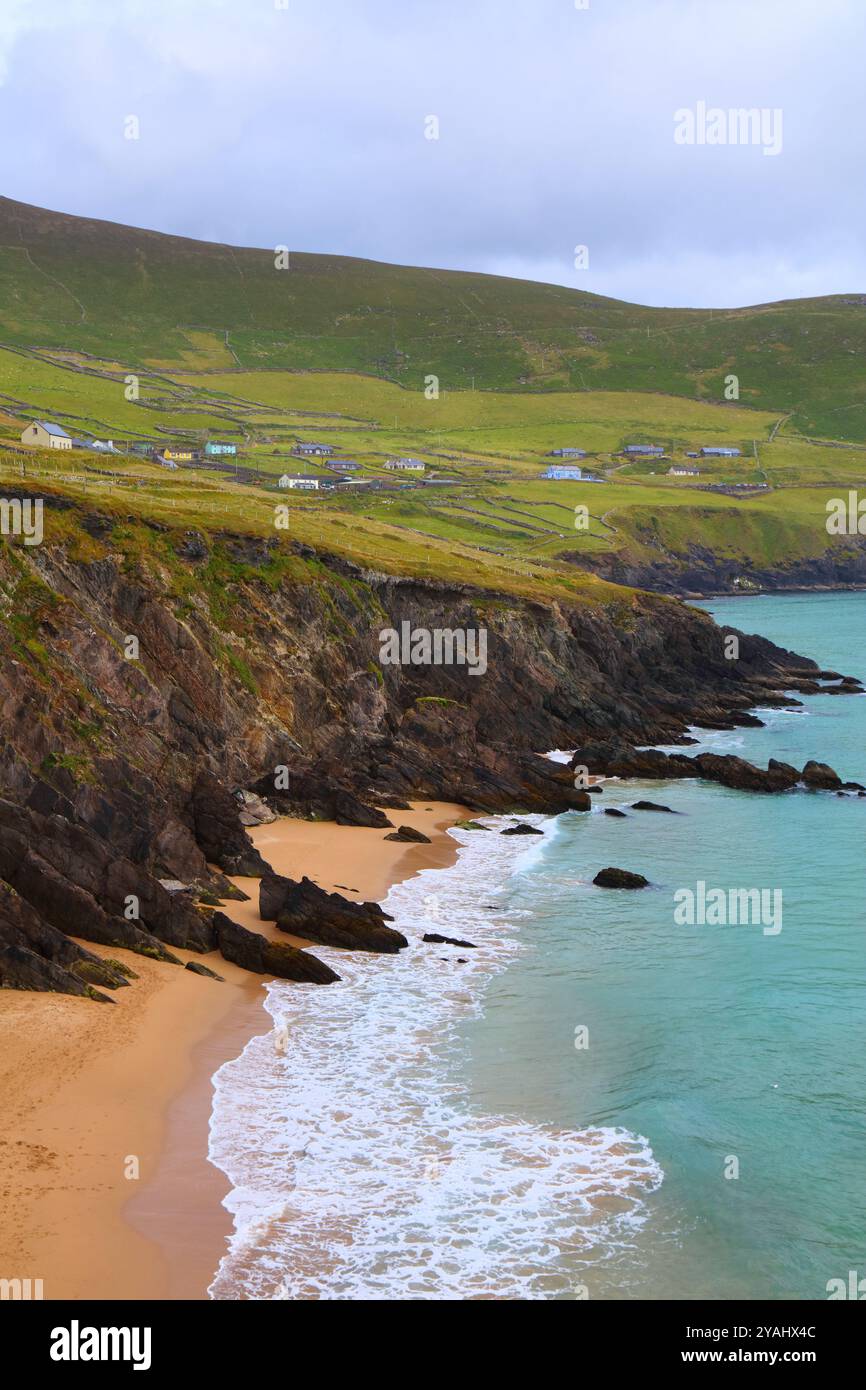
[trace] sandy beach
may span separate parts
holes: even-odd
[[[139,977],[116,994],[114,1006],[68,996],[0,991],[0,1026],[4,1040],[0,1064],[4,1119],[0,1151],[0,1277],[42,1280],[45,1299],[203,1298],[223,1250],[231,1224],[221,1204],[226,1179],[206,1161],[212,1074],[270,1022],[262,1006],[265,977],[250,975],[213,954],[206,957],[175,951],[181,960],[200,959],[224,977],[224,984],[128,952],[87,944],[89,949],[124,961]],[[453,863],[458,847],[445,828],[469,814],[464,806],[420,801],[391,818],[430,835],[430,845],[388,842],[382,830],[283,819],[251,830],[251,838],[276,871],[299,879],[305,873],[323,888],[355,899],[382,900],[391,885],[427,868]],[[251,901],[226,904],[224,910],[245,926],[291,941],[257,916],[258,881],[238,879]]]

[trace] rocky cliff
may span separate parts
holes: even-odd
[[[570,771],[540,754],[616,737],[628,746],[677,739],[690,721],[717,726],[745,720],[755,700],[818,673],[812,664],[759,639],[742,638],[738,660],[726,659],[722,633],[707,616],[665,598],[600,584],[582,603],[545,602],[370,571],[284,539],[201,533],[104,515],[53,499],[53,525],[43,545],[6,541],[0,547],[0,703],[5,731],[0,766],[0,984],[105,995],[128,982],[129,972],[76,944],[91,940],[176,962],[173,948],[221,953],[256,971],[324,982],[334,973],[288,945],[269,947],[213,909],[232,890],[224,874],[267,874],[238,814],[262,796],[275,811],[390,828],[392,812],[418,796],[461,801],[480,811],[586,809],[590,801]],[[483,675],[460,665],[382,665],[379,633],[406,622],[414,629],[485,629],[488,661]],[[304,914],[314,940],[351,942],[352,932],[374,932],[377,949],[400,949],[379,913],[365,923],[310,885],[295,893],[288,884],[280,910],[298,931]]]
[[[835,590],[866,587],[866,537],[852,537],[826,550],[823,555],[807,558],[793,558],[781,564],[758,564],[754,559],[721,557],[705,546],[691,544],[681,555],[666,551],[656,559],[628,548],[598,554],[567,557],[609,581],[679,596],[703,596],[762,592],[785,592]]]

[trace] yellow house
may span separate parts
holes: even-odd
[[[177,462],[182,461],[192,461],[195,456],[195,452],[191,446],[181,445],[182,446],[166,447],[163,451],[163,458]]]
[[[31,425],[27,426],[21,434],[21,441],[34,447],[46,449],[72,449],[72,439],[61,427],[51,422],[39,421],[34,421]]]

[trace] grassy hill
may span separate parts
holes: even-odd
[[[272,253],[231,249],[50,213],[0,199],[0,481],[28,478],[47,490],[94,501],[118,514],[206,529],[273,533],[278,478],[284,471],[326,473],[326,465],[291,456],[298,438],[319,438],[359,464],[357,479],[395,482],[381,466],[394,453],[423,458],[430,485],[290,497],[291,537],[388,571],[473,581],[504,591],[574,598],[599,590],[579,569],[625,557],[636,582],[654,583],[654,569],[682,570],[699,551],[748,576],[808,567],[832,554],[823,582],[832,582],[835,559],[853,548],[825,532],[826,500],[866,480],[866,393],[854,344],[866,333],[866,303],[818,300],[726,312],[647,309],[560,288],[492,277],[387,266],[341,258],[292,255],[290,271],[275,271]],[[77,449],[40,456],[19,447],[22,424],[40,416],[57,420],[75,437],[113,439],[122,450],[133,441],[233,440],[238,460],[170,472],[130,453],[100,455]],[[542,477],[550,450],[571,445],[584,449],[600,482],[549,482]],[[740,457],[699,460],[700,478],[670,477],[666,471],[707,445],[735,445]],[[661,442],[668,458],[628,462],[620,452],[626,442]],[[740,375],[741,400],[722,401],[721,380],[729,370]],[[440,396],[428,400],[423,388],[428,371],[440,376]],[[130,400],[125,385],[133,373],[138,393]]]
[[[388,265],[345,257],[290,253],[290,269],[276,270],[274,251],[219,246],[47,211],[0,198],[0,342],[9,347],[58,349],[132,367],[179,371],[332,370],[374,374],[419,391],[427,374],[439,375],[443,390],[579,392],[590,391],[667,394],[721,402],[727,373],[739,375],[741,404],[788,416],[791,430],[832,439],[866,440],[866,296],[853,294],[728,310],[647,308],[562,287],[478,274]]]

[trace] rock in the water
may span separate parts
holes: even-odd
[[[647,800],[640,800],[633,803],[633,809],[642,811],[661,812],[675,814],[670,807]]]
[[[526,823],[519,823],[516,825],[507,827],[500,832],[503,835],[541,835],[544,833],[541,829],[531,826]]]
[[[260,889],[260,914],[264,920],[275,920],[279,930],[321,944],[362,951],[394,953],[409,944],[400,932],[386,926],[384,922],[392,920],[376,903],[357,903],[343,897],[338,893],[327,893],[305,876],[300,883],[285,877],[269,873],[262,877]]]
[[[463,948],[476,948],[476,944],[468,941],[449,937],[435,933],[426,933],[422,939],[424,942],[436,944],[449,944]]]
[[[604,813],[606,816],[618,818],[628,818],[625,812],[615,808],[605,808]]]
[[[382,837],[386,840],[393,841],[423,843],[431,843],[431,839],[421,832],[412,827],[403,825],[399,826],[397,830]]]
[[[802,779],[809,788],[836,790],[841,788],[842,784],[841,778],[829,765],[812,760],[804,766],[802,773]]]
[[[599,872],[593,880],[594,884],[599,887],[622,889],[637,889],[649,886],[649,881],[642,875],[618,868],[609,867]]]

